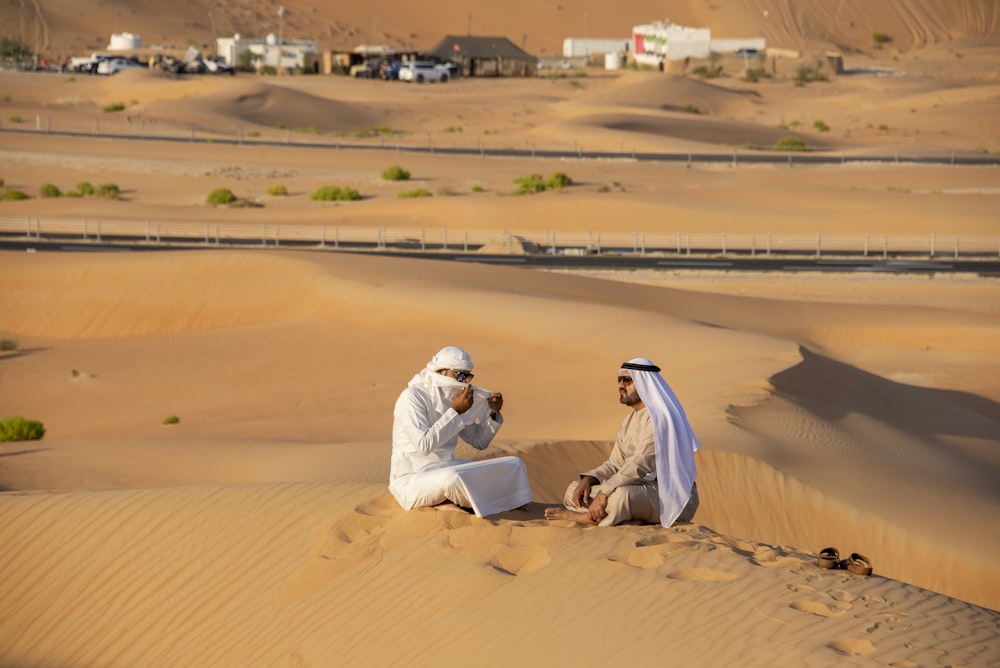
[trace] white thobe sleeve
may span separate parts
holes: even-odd
[[[497,421],[488,416],[481,419],[479,423],[474,423],[469,425],[463,430],[460,433],[461,438],[474,448],[480,450],[486,449],[495,436],[503,422],[502,414],[497,414]]]
[[[395,420],[414,449],[421,454],[428,454],[450,440],[456,438],[463,429],[464,423],[460,415],[453,408],[448,408],[442,415],[438,416],[431,405],[422,397],[413,391],[403,393],[396,405]]]

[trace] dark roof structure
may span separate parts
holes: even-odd
[[[439,60],[456,62],[462,69],[464,74],[470,76],[535,76],[538,59],[519,48],[505,37],[459,36],[448,35],[425,55]]]

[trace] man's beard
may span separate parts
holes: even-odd
[[[626,391],[627,392],[620,392],[620,403],[630,406],[640,403],[641,400],[637,393],[630,392]]]

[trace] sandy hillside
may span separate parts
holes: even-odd
[[[995,529],[1000,503],[1000,282],[991,272],[536,271],[525,267],[275,248],[274,240],[297,230],[361,233],[403,239],[484,237],[496,252],[531,250],[555,235],[587,243],[729,237],[782,245],[832,239],[910,239],[942,255],[980,243],[980,260],[997,257],[1000,202],[996,2],[673,2],[668,18],[724,36],[764,34],[770,43],[804,51],[757,85],[739,80],[739,62],[723,61],[725,77],[705,82],[687,73],[587,70],[586,76],[409,85],[331,77],[168,78],[138,71],[107,78],[0,72],[0,180],[29,199],[0,202],[2,239],[88,230],[60,252],[0,250],[0,418],[19,414],[44,423],[45,439],[0,445],[0,666],[482,665],[656,662],[682,666],[773,665],[993,666],[1000,664],[1000,536]],[[516,454],[527,464],[535,501],[524,510],[481,519],[456,511],[402,511],[387,492],[391,406],[405,383],[441,346],[466,346],[476,363],[476,384],[505,393],[505,427],[486,453],[460,448],[466,458]],[[606,458],[623,415],[613,384],[619,363],[637,355],[659,362],[704,445],[697,459],[702,505],[692,525],[585,529],[543,519],[573,477]],[[327,49],[374,41],[429,47],[446,33],[505,34],[535,53],[558,53],[563,37],[623,31],[664,14],[659,5],[506,4],[472,9],[441,1],[435,11],[286,2],[285,36],[316,36]],[[0,23],[60,54],[101,49],[115,29],[142,33],[147,43],[202,44],[219,34],[273,31],[278,4],[192,3],[164,15],[154,3],[40,2],[0,6]],[[96,252],[95,233],[171,228],[236,230],[269,239],[266,248]],[[753,155],[790,134],[845,163],[821,166],[633,161],[632,151]],[[617,159],[491,157],[410,148],[478,147],[619,152]],[[834,48],[844,53],[848,75],[796,87],[795,68]],[[872,577],[818,569],[815,555],[827,545],[872,559]],[[563,191],[513,197],[516,178],[558,172],[574,180]],[[870,163],[864,157],[893,155],[977,158],[977,166]],[[83,183],[118,185],[120,198],[39,196],[44,183],[72,193]],[[317,202],[309,194],[329,184],[356,188],[360,202]],[[206,195],[222,186],[253,206],[209,207]],[[407,168],[409,181],[382,179],[390,164]],[[610,644],[606,637],[637,634],[643,642]],[[893,38],[879,50],[870,43],[875,30]],[[399,198],[420,187],[431,197]]]
[[[517,637],[519,650],[498,655],[543,663],[580,651],[611,657],[607,650],[577,639],[575,607],[556,593],[579,587],[580,580],[663,596],[627,624],[649,629],[658,642],[625,652],[637,659],[667,650],[683,635],[687,650],[715,666],[747,655],[763,665],[780,656],[824,663],[849,654],[921,665],[933,656],[974,666],[995,660],[997,614],[934,591],[996,607],[993,518],[996,512],[997,314],[957,307],[892,306],[893,286],[871,278],[867,288],[885,298],[865,305],[843,290],[837,304],[738,297],[523,270],[332,255],[219,252],[142,255],[5,254],[1,299],[24,349],[3,359],[3,404],[43,418],[50,433],[38,444],[7,444],[1,484],[10,491],[0,504],[8,545],[4,598],[19,602],[4,619],[3,657],[15,665],[52,662],[269,663],[289,657],[320,663],[334,651],[362,662],[393,662],[402,651],[451,665],[464,651]],[[524,456],[538,503],[527,511],[481,521],[456,512],[401,512],[383,490],[387,461],[385,413],[402,383],[438,341],[455,335],[454,304],[489,305],[459,331],[477,359],[478,382],[506,393],[508,422],[499,449]],[[705,503],[694,527],[581,530],[539,519],[573,473],[606,455],[608,433],[621,417],[605,374],[633,349],[657,350],[707,449],[698,458]],[[814,552],[828,543],[868,555],[877,569],[870,579],[815,568]],[[363,628],[422,612],[402,642],[372,650]],[[494,620],[458,637],[440,630],[450,621],[487,608]],[[521,587],[548,603],[525,617]],[[96,625],[80,616],[96,597],[104,614]],[[737,632],[746,643],[718,643],[722,617],[728,637]],[[131,617],[145,620],[123,635],[110,631]],[[160,424],[168,413],[182,416],[173,428]],[[51,643],[53,623],[63,640]]]
[[[140,34],[145,44],[185,48],[188,44],[212,45],[215,36],[281,34],[287,39],[316,39],[322,48],[351,49],[360,44],[389,44],[402,48],[431,48],[447,34],[503,35],[530,53],[546,56],[561,55],[563,39],[590,37],[607,38],[628,37],[633,26],[660,20],[695,27],[710,27],[717,38],[764,36],[771,47],[820,51],[833,47],[847,49],[871,47],[876,32],[889,36],[888,48],[905,50],[964,39],[975,45],[996,38],[1000,25],[1000,6],[977,0],[893,0],[877,3],[849,0],[838,2],[778,0],[722,0],[710,3],[686,0],[665,5],[647,0],[639,0],[623,7],[603,4],[531,3],[514,0],[502,4],[471,7],[455,0],[435,0],[433,5],[392,4],[378,7],[359,5],[333,6],[313,0],[294,0],[256,4],[241,0],[213,3],[197,0],[185,4],[180,11],[165,12],[157,2],[112,0],[98,5],[81,5],[64,0],[40,0],[6,5],[0,11],[0,21],[16,29],[18,37],[57,58],[105,48],[113,31]],[[282,18],[278,16],[279,5],[286,9]]]

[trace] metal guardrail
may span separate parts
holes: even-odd
[[[125,245],[143,247],[279,247],[363,251],[447,252],[456,253],[488,252],[495,255],[529,253],[553,255],[586,255],[754,257],[770,256],[959,259],[1000,259],[1000,236],[963,235],[777,234],[681,233],[665,234],[552,231],[492,231],[449,229],[380,228],[295,224],[201,223],[170,221],[70,218],[43,218],[28,216],[19,218],[0,218],[0,240],[92,245]]]
[[[626,147],[623,139],[618,151],[589,151],[576,140],[564,146],[539,147],[536,142],[525,138],[523,144],[487,146],[481,137],[477,137],[475,146],[459,145],[455,136],[449,136],[446,144],[435,145],[431,132],[424,135],[396,133],[387,128],[372,128],[359,132],[324,134],[313,128],[260,128],[248,131],[237,125],[223,130],[180,126],[157,120],[129,117],[126,112],[122,117],[87,122],[62,119],[58,128],[54,127],[50,117],[36,115],[34,119],[22,119],[18,122],[0,119],[0,132],[23,134],[88,137],[122,140],[178,142],[212,144],[330,149],[379,150],[396,152],[501,157],[576,159],[629,159],[638,161],[739,164],[785,164],[789,165],[873,163],[892,164],[927,164],[969,166],[1000,165],[1000,155],[979,154],[969,150],[939,150],[933,153],[926,151],[918,156],[900,155],[898,148],[889,155],[849,155],[842,149],[805,146],[806,150],[780,151],[765,147],[719,147],[719,151],[696,153],[668,153],[644,151],[634,145]]]

